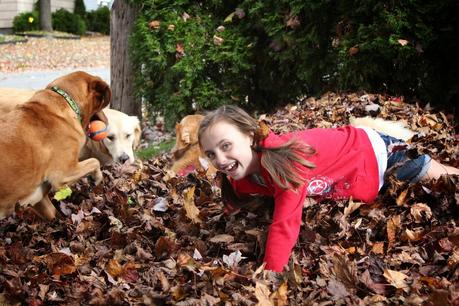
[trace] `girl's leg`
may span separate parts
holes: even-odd
[[[426,173],[426,174],[420,179],[424,181],[426,180],[437,179],[442,175],[446,174],[459,175],[459,169],[454,167],[445,165],[440,163],[439,162],[432,159],[431,159],[429,163],[429,167]]]

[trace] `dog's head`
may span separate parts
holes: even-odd
[[[105,115],[102,111],[109,103],[111,99],[111,91],[109,85],[99,77],[91,75],[82,71],[77,71],[58,78],[49,84],[47,88],[55,86],[59,87],[70,95],[80,107],[83,127],[86,129],[88,126],[90,121],[96,119],[101,120],[107,123],[107,119]]]
[[[180,122],[176,124],[175,128],[176,134],[176,141],[175,145],[171,151],[173,154],[176,160],[180,158],[191,146],[198,144],[198,132],[199,126],[204,117],[205,116],[199,115],[186,115]]]
[[[134,154],[133,150],[140,144],[141,132],[140,122],[137,116],[131,116],[119,111],[111,109],[103,109],[109,121],[108,128],[108,135],[102,142],[112,159],[116,162],[122,163],[129,161],[130,163],[134,162]]]

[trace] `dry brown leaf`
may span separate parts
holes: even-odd
[[[75,272],[76,270],[74,259],[72,256],[61,252],[54,252],[44,256],[44,259],[47,264],[49,270],[53,275],[57,276],[71,274]]]
[[[410,42],[404,39],[398,39],[398,43],[403,46],[405,46]]]
[[[423,214],[427,220],[430,220],[432,217],[432,213],[431,208],[427,205],[423,203],[417,203],[413,205],[412,204],[410,211],[411,214],[414,218],[416,220],[414,221],[418,223],[423,221]]]
[[[159,237],[155,244],[155,247],[154,252],[157,257],[160,258],[164,256],[168,256],[169,255],[175,251],[175,243],[169,238],[164,236],[160,236],[162,237]]]
[[[282,282],[278,289],[271,295],[270,299],[273,304],[273,305],[280,306],[288,305],[288,283],[289,282],[286,281]]]
[[[215,243],[223,243],[228,244],[233,242],[235,238],[234,237],[234,236],[227,234],[218,234],[220,235],[216,235],[210,238],[209,241]]]
[[[194,200],[195,186],[192,186],[184,191],[184,202],[183,206],[184,206],[186,212],[186,216],[194,223],[202,223],[202,221],[199,217],[199,213],[200,213],[199,209],[195,206]]]
[[[345,285],[347,289],[354,289],[358,282],[357,281],[358,278],[357,273],[357,267],[355,261],[349,260],[345,254],[334,254],[332,258],[333,265],[332,270],[337,279]]]
[[[448,266],[453,267],[458,264],[459,264],[459,247],[456,247],[451,255],[449,256],[448,261]]]
[[[406,189],[402,191],[397,198],[396,201],[397,206],[401,206],[405,204],[406,203],[406,199],[408,194],[408,189]]]
[[[218,46],[222,45],[224,41],[224,39],[223,38],[216,35],[214,35],[213,38],[213,43]]]
[[[121,264],[116,260],[114,259],[110,259],[106,266],[106,270],[114,279],[123,273],[123,268]]]
[[[405,274],[401,272],[393,270],[387,269],[385,269],[383,274],[387,281],[393,286],[398,289],[402,289],[406,290],[408,286],[405,280],[409,277]]]
[[[434,277],[425,276],[421,276],[419,279],[421,282],[426,283],[429,287],[438,289],[442,288],[442,284],[441,284],[440,280]]]
[[[148,24],[151,29],[155,29],[155,30],[159,28],[161,23],[161,22],[157,20],[152,20],[154,21],[150,21],[149,24]]]
[[[372,247],[372,252],[375,254],[379,254],[384,255],[384,242],[375,242]]]
[[[348,204],[349,205],[345,207],[344,211],[344,215],[347,216],[348,216],[358,209],[362,204],[365,204],[362,202],[354,202],[352,198],[350,198]]]
[[[255,297],[256,297],[258,301],[257,306],[274,306],[270,299],[270,295],[271,293],[268,287],[264,284],[260,282],[256,282],[255,293]]]
[[[359,48],[358,46],[354,46],[354,47],[349,48],[348,52],[350,56],[351,55],[352,56],[358,53],[359,53]]]
[[[357,250],[356,247],[352,246],[346,249],[346,251],[350,254],[355,254]]]
[[[387,284],[376,283],[371,277],[369,270],[365,270],[361,275],[360,279],[362,283],[366,285],[369,289],[373,290],[375,293],[380,294],[385,294]]]
[[[335,279],[331,279],[328,283],[327,288],[328,292],[332,295],[332,299],[335,300],[341,300],[350,295],[350,294],[346,288],[343,283],[340,282]]]
[[[159,270],[156,274],[158,278],[159,279],[161,284],[161,288],[163,292],[167,292],[169,291],[171,287],[169,282],[167,278],[162,270]]]
[[[400,227],[401,222],[401,218],[400,215],[397,215],[392,217],[388,220],[386,225],[387,229],[388,244],[388,248],[392,248],[393,245],[397,239],[397,232]]]
[[[125,282],[130,283],[135,283],[139,278],[139,274],[137,270],[138,269],[138,265],[133,262],[128,262],[123,265],[123,271],[121,275],[121,277]]]
[[[422,229],[420,230],[413,231],[409,229],[405,229],[405,233],[407,240],[412,241],[418,241],[422,239],[424,234],[424,232]],[[404,238],[403,236],[402,238]]]
[[[183,287],[184,286],[178,285],[171,288],[171,294],[174,300],[177,301],[183,300],[186,296],[186,293]]]

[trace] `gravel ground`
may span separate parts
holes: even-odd
[[[35,71],[38,70],[42,71],[51,70],[73,68],[110,68],[110,40],[109,36],[100,36],[98,37],[84,37],[78,40],[68,39],[42,38],[29,38],[27,42],[14,44],[6,44],[0,45],[0,72],[6,73],[13,72]]]

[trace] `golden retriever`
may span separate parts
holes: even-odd
[[[4,133],[0,140],[0,151],[2,155],[0,162],[0,217],[4,217],[14,212],[16,203],[22,206],[31,206],[36,213],[43,218],[50,220],[55,217],[56,210],[48,197],[48,192],[52,189],[57,190],[89,174],[94,178],[96,185],[103,180],[99,160],[92,158],[79,162],[79,154],[86,141],[86,130],[92,117],[97,115],[100,120],[106,121],[106,116],[100,111],[109,104],[111,97],[111,91],[108,84],[98,77],[79,71],[68,74],[53,81],[43,90],[38,91],[26,102],[13,108],[10,112],[2,114],[0,121],[0,128]]]
[[[216,169],[207,160],[201,152],[198,141],[198,132],[199,126],[204,116],[200,115],[187,115],[175,126],[176,136],[176,142],[171,151],[174,161],[171,168],[172,171],[179,175],[185,175],[194,170],[195,169],[199,171],[207,171],[208,174],[216,174]]]
[[[101,141],[95,141],[89,138],[80,153],[80,161],[92,157],[96,157],[103,166],[115,162],[123,163],[127,161],[130,163],[134,162],[134,151],[140,143],[141,133],[140,121],[137,116],[130,116],[122,112],[116,110],[105,108],[103,111],[107,118],[108,122],[108,137]],[[18,89],[10,88],[0,88],[0,114],[11,111],[16,106],[23,103],[33,96],[35,90]]]
[[[108,122],[108,136],[104,139],[100,141],[95,141],[89,138],[86,144],[83,148],[80,155],[80,159],[85,159],[91,157],[95,157],[104,165],[114,162],[118,162],[122,164],[126,162],[133,163],[135,158],[134,155],[134,150],[139,146],[141,137],[141,131],[140,122],[137,116],[130,116],[122,112],[113,109],[105,108],[103,111],[107,118]]]

